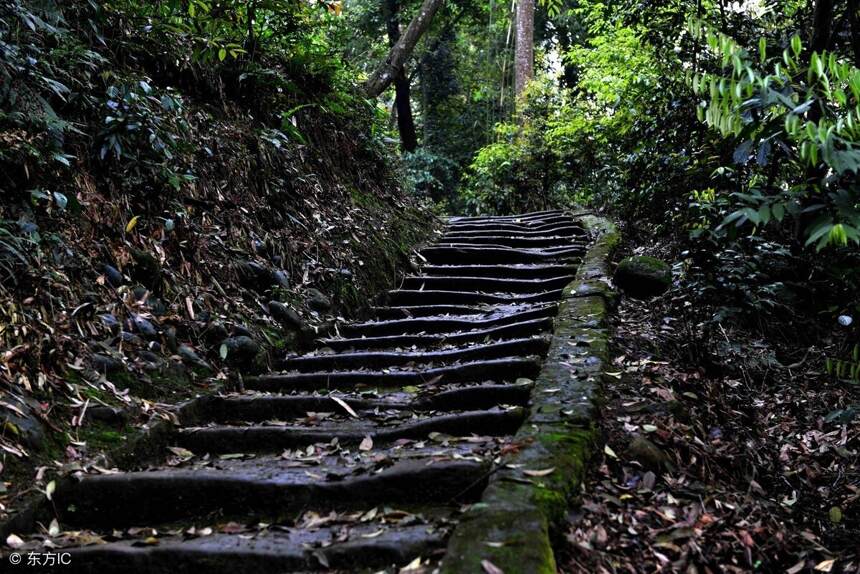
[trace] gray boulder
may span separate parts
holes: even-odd
[[[661,294],[667,290],[671,284],[672,278],[671,267],[665,262],[659,259],[647,256],[633,256],[622,260],[617,267],[613,280],[616,285],[629,295],[636,298],[647,298]]]
[[[307,295],[306,304],[311,310],[323,313],[331,309],[332,305],[331,300],[318,290],[312,288],[307,290]]]
[[[244,367],[252,364],[257,354],[260,352],[261,348],[259,344],[251,338],[247,336],[234,336],[223,340],[222,347],[226,347],[226,354],[225,361],[228,365],[236,367]]]
[[[273,318],[277,320],[282,325],[287,328],[294,329],[300,329],[302,326],[302,320],[299,314],[293,309],[290,306],[280,302],[272,300],[268,302],[268,309]]]

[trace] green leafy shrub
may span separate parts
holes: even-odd
[[[806,59],[799,36],[792,37],[789,47],[772,54],[773,48],[763,37],[756,53],[752,53],[730,37],[710,31],[706,26],[693,22],[689,27],[696,38],[705,38],[715,61],[716,71],[695,74],[691,79],[693,90],[707,99],[698,108],[699,119],[737,143],[733,158],[736,166],[734,173],[741,190],[731,194],[737,207],[723,220],[722,225],[747,226],[753,229],[791,217],[802,230],[807,245],[815,244],[818,250],[828,245],[844,246],[851,242],[860,245],[860,186],[857,181],[860,157],[860,71],[831,53],[812,53]]]
[[[447,202],[452,195],[452,191],[456,183],[458,168],[457,163],[446,157],[435,154],[425,148],[418,148],[415,152],[402,154],[402,164],[405,177],[405,185],[408,191],[418,196],[432,199],[436,203]]]
[[[531,83],[525,95],[515,123],[502,123],[495,127],[496,141],[480,149],[477,153],[465,177],[465,187],[462,194],[467,211],[474,213],[509,213],[541,208],[555,200],[554,196],[563,184],[559,169],[565,159],[548,132],[563,127],[569,108],[567,104],[568,93],[559,92],[547,81]]]
[[[595,20],[594,35],[587,44],[571,48],[564,55],[565,63],[577,71],[578,84],[574,89],[560,91],[551,77],[543,76],[529,86],[514,122],[497,125],[497,141],[479,150],[468,174],[464,196],[471,211],[507,212],[589,201],[604,203],[611,201],[632,211],[650,204],[655,179],[642,177],[643,172],[656,175],[674,166],[675,157],[656,157],[647,138],[654,138],[656,113],[674,93],[666,88],[661,66],[636,29],[618,25],[605,26],[599,11],[584,17]],[[667,125],[681,132],[682,126]]]
[[[170,90],[156,91],[145,78],[135,82],[111,86],[107,89],[103,112],[102,128],[97,139],[98,156],[102,160],[113,161],[141,175],[145,172],[151,172],[178,190],[183,182],[193,179],[190,173],[180,173],[183,165],[179,154],[190,147],[184,140],[190,130],[185,118],[182,99]]]
[[[76,97],[84,106],[91,103],[85,82],[105,60],[100,55],[89,49],[69,32],[63,12],[55,2],[25,2],[21,0],[5,0],[0,3],[0,164],[4,164],[10,177],[14,180],[27,175],[27,170],[21,173],[23,166],[32,166],[52,171],[70,166],[74,158],[67,150],[67,138],[80,133],[73,123],[55,110],[68,106],[71,98]]]

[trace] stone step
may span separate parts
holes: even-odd
[[[422,335],[403,335],[376,337],[338,338],[329,338],[317,340],[320,347],[328,347],[335,351],[403,348],[424,348],[428,349],[440,345],[462,345],[474,342],[509,339],[534,335],[550,329],[553,323],[553,318],[548,317],[541,319],[536,319],[519,323],[486,329],[450,334]]]
[[[212,422],[216,423],[257,422],[272,420],[288,420],[307,416],[307,412],[342,412],[343,407],[331,397],[336,396],[361,415],[365,411],[389,411],[408,410],[414,412],[472,410],[488,409],[502,405],[525,406],[528,402],[534,383],[526,380],[517,383],[501,384],[482,384],[463,386],[455,386],[425,394],[418,394],[400,391],[386,394],[378,398],[365,397],[354,393],[339,393],[335,395],[266,395],[257,393],[238,396],[211,396],[199,401],[194,411],[183,415],[181,424],[191,426]]]
[[[414,306],[372,307],[371,310],[375,317],[382,320],[399,319],[417,317],[439,316],[450,315],[484,315],[500,306],[493,305],[416,305]]]
[[[457,216],[448,218],[448,223],[454,223],[472,221],[528,221],[566,214],[563,209],[554,209],[552,210],[545,210],[525,213],[516,215],[500,216]]]
[[[400,319],[351,324],[340,326],[339,330],[342,335],[348,337],[397,335],[402,334],[419,334],[454,333],[460,331],[467,331],[511,324],[533,319],[554,316],[557,311],[557,307],[550,305],[544,305],[513,313],[499,312],[494,312],[481,316],[447,316]]]
[[[557,302],[560,298],[562,293],[561,289],[552,290],[533,294],[521,294],[489,293],[465,291],[437,290],[413,290],[402,289],[389,292],[389,299],[392,304],[403,305],[421,305],[442,304],[446,301],[455,304],[475,305],[482,304],[516,304]]]
[[[443,383],[494,381],[498,382],[511,381],[521,377],[534,378],[540,368],[540,358],[532,356],[527,357],[511,357],[432,368],[376,371],[366,370],[305,373],[271,374],[245,378],[244,384],[247,389],[266,391],[296,391],[320,389],[349,389],[360,385],[387,388],[410,386],[415,386],[432,381]]]
[[[541,279],[554,277],[575,275],[578,265],[550,264],[522,264],[500,265],[426,265],[421,268],[421,272],[426,276],[452,276],[463,275],[473,277],[479,277],[521,279]]]
[[[472,229],[491,228],[495,227],[513,229],[533,230],[544,229],[552,226],[567,225],[572,225],[576,224],[574,219],[565,215],[556,215],[543,218],[526,220],[505,220],[461,221],[453,222],[449,223],[448,229],[453,230],[461,230],[465,228]]]
[[[430,523],[399,526],[377,523],[348,525],[348,534],[343,525],[302,528],[270,527],[258,533],[225,534],[221,533],[191,538],[179,535],[158,537],[158,544],[147,544],[135,539],[61,550],[70,553],[70,566],[56,570],[105,574],[201,574],[249,574],[324,571],[350,572],[363,569],[382,570],[390,566],[403,567],[416,556],[427,556],[443,549],[448,531],[445,523],[438,524]]]
[[[305,355],[287,358],[280,362],[279,369],[286,371],[309,372],[317,371],[368,368],[377,369],[396,366],[425,364],[444,365],[455,363],[510,357],[519,354],[544,355],[549,347],[549,337],[522,338],[437,351],[418,351],[390,352],[374,351]]]
[[[555,230],[573,227],[580,227],[574,220],[564,220],[546,223],[534,224],[530,224],[506,222],[480,222],[468,223],[470,222],[451,224],[446,230],[446,232],[477,232],[500,231],[519,233],[526,233],[530,232],[539,233],[547,233]]]
[[[510,248],[502,246],[468,245],[441,245],[433,247],[427,247],[421,250],[420,254],[428,262],[432,264],[499,264],[522,263],[550,263],[561,260],[579,258],[584,254],[585,250],[584,246],[570,246],[557,249],[540,249]]]
[[[446,231],[445,236],[454,235],[460,235],[468,237],[485,237],[489,236],[510,237],[521,237],[534,238],[550,236],[559,236],[567,238],[587,238],[587,232],[580,226],[573,223],[560,223],[537,230],[526,227],[518,227],[514,226],[513,230],[510,226],[494,227],[491,228],[479,226],[471,226],[479,228],[468,230],[461,227],[450,228]]]
[[[428,289],[433,290],[519,293],[534,293],[562,288],[573,279],[574,275],[564,275],[546,278],[528,279],[473,277],[465,275],[463,276],[410,276],[405,278],[402,285],[402,289],[413,290],[419,290]]]
[[[455,436],[466,436],[473,434],[488,436],[502,436],[514,433],[521,424],[525,415],[523,407],[508,409],[484,410],[392,421],[389,425],[401,421],[395,426],[382,426],[370,418],[354,419],[327,419],[312,427],[293,425],[278,425],[266,424],[250,426],[228,426],[220,425],[180,429],[174,443],[197,454],[209,453],[213,454],[237,452],[270,452],[297,448],[320,443],[328,443],[335,439],[342,445],[358,445],[366,437],[370,437],[375,445],[385,445],[401,439],[426,440],[431,433],[440,433]]]
[[[322,464],[305,467],[292,467],[281,457],[260,457],[251,459],[210,461],[217,467],[187,468],[165,468],[156,470],[102,475],[85,475],[74,484],[57,490],[54,499],[59,519],[63,524],[72,526],[85,524],[90,528],[119,528],[131,526],[148,526],[216,513],[223,517],[252,516],[256,519],[283,520],[304,509],[353,509],[377,504],[438,503],[467,502],[482,490],[490,469],[490,461],[460,460],[443,460],[429,464],[425,458],[404,459],[380,470],[369,472],[365,466],[350,467]]]
[[[586,240],[554,235],[549,235],[534,237],[491,235],[473,236],[461,233],[456,234],[446,234],[438,240],[438,246],[461,245],[487,245],[520,248],[538,248],[568,246],[586,246]]]

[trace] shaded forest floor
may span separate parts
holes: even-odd
[[[860,567],[857,550],[858,448],[860,425],[843,411],[833,411],[833,406],[852,403],[852,385],[833,381],[818,370],[822,361],[803,349],[775,350],[765,341],[742,332],[723,332],[724,339],[740,353],[713,358],[724,363],[719,374],[689,366],[677,350],[695,343],[679,314],[684,302],[670,294],[656,303],[623,299],[614,317],[615,359],[606,380],[602,418],[606,446],[586,485],[581,508],[572,517],[559,565],[567,572],[790,572],[857,572]],[[788,367],[768,358],[786,355],[803,357]]]

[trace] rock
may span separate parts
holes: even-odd
[[[626,258],[620,262],[615,272],[613,280],[615,284],[632,297],[641,298],[646,298],[658,295],[666,291],[671,284],[672,278],[671,267],[664,261],[649,256],[635,256]]]
[[[131,253],[135,263],[131,270],[131,276],[138,281],[153,291],[158,291],[161,286],[161,265],[157,258],[150,253],[142,250],[133,249]]]
[[[667,454],[651,441],[641,436],[636,436],[631,442],[626,451],[626,457],[630,460],[638,461],[644,468],[657,471],[662,470],[668,461]]]
[[[287,328],[294,329],[301,329],[303,323],[299,314],[289,306],[283,303],[274,300],[268,302],[268,309],[270,314],[282,325]]]
[[[89,406],[86,412],[86,420],[107,424],[112,426],[121,427],[125,425],[128,421],[128,414],[122,409],[101,405]]]
[[[134,315],[132,318],[132,322],[135,329],[142,335],[147,338],[152,339],[156,338],[158,335],[158,331],[154,325],[150,321],[139,315]]]
[[[226,353],[225,361],[228,365],[235,366],[247,366],[253,363],[254,359],[260,350],[259,344],[251,338],[247,336],[234,336],[223,340],[222,347],[226,347]]]
[[[100,315],[100,319],[103,325],[109,329],[113,333],[118,333],[121,329],[121,325],[118,319],[112,314],[104,314]]]
[[[133,288],[132,293],[135,301],[142,301],[149,294],[149,289],[141,285],[138,285]]]
[[[240,284],[249,289],[261,292],[266,290],[276,283],[273,272],[261,264],[251,261],[240,261],[235,267]]]
[[[112,343],[115,346],[121,343],[125,345],[129,345],[139,347],[145,347],[145,341],[140,337],[134,334],[127,331],[122,331],[119,336],[114,339]]]
[[[165,303],[160,299],[156,297],[148,298],[148,304],[151,311],[153,315],[158,316],[162,316],[167,314],[169,309]]]
[[[229,336],[229,334],[225,326],[221,322],[215,321],[208,324],[206,328],[202,334],[205,341],[211,345],[218,345]]]
[[[169,326],[164,332],[164,338],[165,344],[170,352],[178,353],[179,349],[177,338],[177,331],[175,327]]]
[[[105,264],[103,267],[103,272],[109,284],[114,287],[118,287],[122,285],[125,281],[124,277],[121,272],[111,265]]]
[[[231,336],[245,336],[249,337],[254,338],[254,335],[250,328],[244,325],[240,324],[234,324],[231,329]]]
[[[103,374],[107,374],[116,372],[125,371],[125,364],[119,359],[103,354],[93,354],[91,357],[92,368],[98,372]]]
[[[261,256],[265,256],[267,249],[265,242],[257,239],[252,241],[252,245],[253,249],[256,254]]]
[[[30,399],[25,399],[12,395],[6,395],[8,404],[14,408],[5,406],[0,407],[0,424],[5,435],[14,435],[22,442],[24,446],[36,450],[41,450],[45,439],[45,432],[44,425],[33,412],[39,408],[37,401]]]
[[[208,370],[212,370],[211,365],[201,358],[194,349],[187,345],[182,344],[178,348],[177,353],[185,363],[193,367],[200,368]]]
[[[38,225],[32,222],[28,221],[19,221],[18,225],[21,232],[27,235],[38,233],[39,229]]]
[[[332,305],[331,300],[318,290],[312,288],[307,290],[306,304],[311,310],[323,313],[331,309]]]
[[[138,353],[138,357],[144,361],[156,367],[162,363],[162,359],[156,354],[150,351],[146,350],[142,350]]]
[[[277,285],[285,289],[288,289],[290,285],[288,276],[286,272],[282,270],[274,270],[273,276]]]

